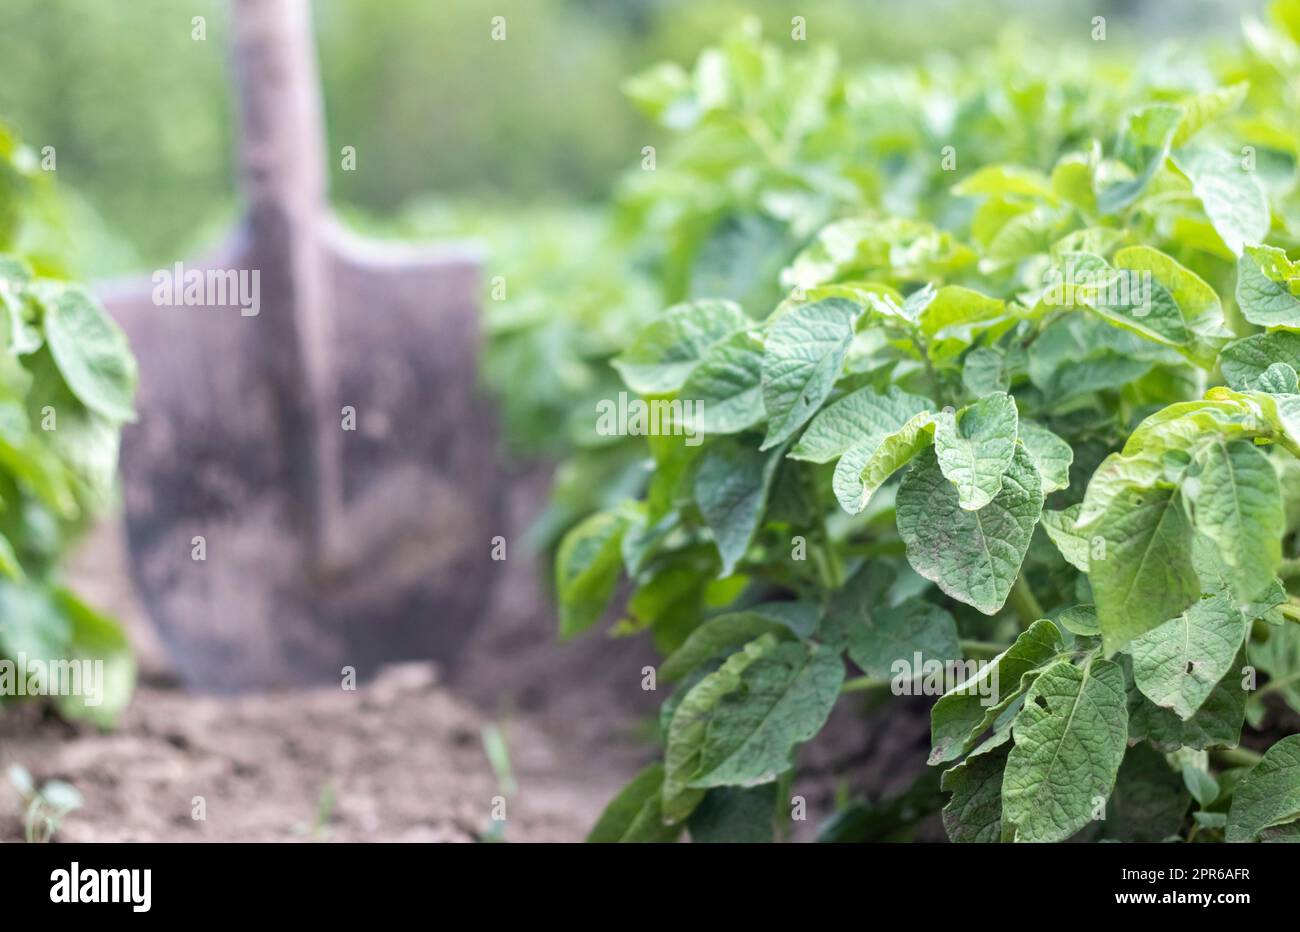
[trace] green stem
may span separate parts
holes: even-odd
[[[1230,767],[1253,767],[1262,759],[1262,755],[1247,748],[1239,747],[1214,750],[1210,752],[1210,756],[1219,764]]]
[[[1280,606],[1281,613],[1285,619],[1294,622],[1300,623],[1300,605],[1294,601],[1289,601]]]
[[[945,406],[947,400],[943,397],[942,384],[929,356],[927,342],[914,333],[911,338],[914,345],[924,364],[928,378],[931,384],[935,402],[941,408]]]
[[[824,501],[820,488],[810,470],[805,473],[807,486],[814,501],[819,519],[819,539],[817,543],[820,557],[818,562],[823,584],[831,591],[838,590],[844,581],[844,571],[842,562],[833,542],[827,525],[826,516],[829,504]]]
[[[964,654],[983,654],[991,656],[995,656],[1007,649],[1008,645],[994,642],[975,640],[962,639],[960,642],[960,648]]]
[[[1284,579],[1300,577],[1300,558],[1290,558],[1288,559],[1283,559],[1278,569],[1278,575]]]
[[[861,676],[847,680],[842,684],[840,694],[867,692],[888,689],[891,683],[891,679],[866,676]]]
[[[1033,622],[1045,617],[1043,610],[1024,576],[1019,576],[1010,593],[1009,602],[1024,627],[1030,626]]]
[[[1259,700],[1264,696],[1281,690],[1295,682],[1300,681],[1300,670],[1286,676],[1272,680],[1253,693],[1250,698],[1255,701]]]

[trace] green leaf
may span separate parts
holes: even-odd
[[[663,765],[656,761],[643,769],[611,800],[586,838],[587,843],[609,843],[635,841],[674,841],[681,830],[677,827],[664,825],[660,818],[661,789],[664,775]]]
[[[1143,191],[1165,161],[1174,134],[1183,117],[1183,108],[1167,104],[1153,104],[1131,112],[1126,118],[1126,136],[1134,150],[1133,160],[1139,172],[1134,177],[1111,183],[1097,189],[1097,207],[1102,214],[1113,214],[1129,206]]]
[[[962,366],[962,379],[964,387],[973,395],[980,397],[996,392],[1005,392],[1009,388],[1010,378],[1005,354],[997,349],[982,346],[973,348],[965,357]]]
[[[1181,311],[1173,297],[1163,285],[1153,280],[1147,281],[1141,278],[1139,271],[1119,270],[1117,284],[1098,293],[1092,304],[1096,311],[1110,322],[1160,344],[1182,350],[1189,350],[1194,340],[1191,331],[1186,327]]]
[[[1057,624],[1073,634],[1083,637],[1099,637],[1102,632],[1097,622],[1095,607],[1091,605],[1076,605],[1065,608],[1056,618]]]
[[[1281,362],[1271,364],[1260,376],[1257,382],[1258,390],[1267,394],[1286,395],[1294,395],[1300,392],[1300,377],[1291,365]]]
[[[1026,679],[1055,659],[1064,646],[1059,630],[1051,621],[1037,620],[1018,636],[1012,645],[979,669],[975,675],[962,682],[937,700],[931,711],[932,750],[928,760],[931,765],[953,760],[965,753],[979,737],[1014,700],[1026,684]]]
[[[935,421],[934,447],[940,470],[957,488],[960,508],[975,511],[990,503],[1002,487],[1002,476],[1010,467],[1016,447],[1018,416],[1015,401],[1006,393],[998,393],[976,402],[953,414],[941,413]]]
[[[1174,710],[1184,720],[1191,718],[1231,668],[1245,635],[1245,622],[1238,608],[1226,593],[1220,593],[1200,600],[1176,617],[1134,639],[1129,646],[1136,685],[1156,705]]]
[[[991,165],[983,167],[953,186],[952,193],[964,197],[983,195],[1015,195],[1049,201],[1056,200],[1050,179],[1038,172],[1015,165]]]
[[[1253,840],[1266,829],[1294,821],[1300,814],[1300,735],[1292,735],[1276,742],[1265,754],[1262,760],[1237,784],[1229,811],[1225,837],[1228,842],[1247,842]]]
[[[1003,606],[1015,581],[1043,507],[1042,483],[1027,453],[1018,445],[997,497],[977,512],[961,508],[956,488],[943,476],[933,452],[919,458],[902,481],[896,501],[897,523],[911,565],[918,573],[936,583],[946,594],[991,616]]]
[[[867,560],[834,593],[816,633],[819,640],[843,646],[847,643],[850,629],[891,606],[890,593],[897,580],[897,574],[891,563],[881,560]]]
[[[570,638],[584,631],[597,621],[605,610],[617,584],[621,567],[621,540],[629,522],[622,513],[602,512],[591,516],[568,532],[558,548],[556,562],[556,586],[558,594],[561,638]]]
[[[1216,544],[1228,572],[1228,581],[1235,591],[1254,594],[1259,592],[1273,580],[1281,559],[1281,539],[1286,529],[1280,481],[1269,457],[1251,442],[1243,440],[1227,442],[1220,439],[1203,448],[1193,461],[1200,466],[1199,489],[1194,498],[1194,516],[1197,530]]]
[[[101,728],[113,727],[129,703],[136,681],[136,666],[133,652],[123,629],[116,620],[93,609],[69,590],[61,587],[52,590],[53,601],[62,617],[67,620],[69,635],[68,652],[59,659],[84,660],[100,663],[97,694],[87,692],[62,694],[56,698],[56,705],[60,715],[68,720],[90,722]]]
[[[797,637],[804,638],[812,636],[822,615],[822,607],[816,603],[805,601],[779,601],[762,603],[749,607],[746,611],[779,624]]]
[[[934,414],[922,410],[896,431],[879,438],[869,437],[850,448],[839,460],[832,478],[832,488],[841,507],[850,514],[858,514],[863,511],[876,491],[900,468],[931,443],[935,427]]]
[[[961,286],[947,285],[938,290],[922,312],[919,320],[923,333],[929,338],[942,338],[963,327],[991,320],[1003,314],[1005,310],[1005,302]]]
[[[23,581],[25,574],[8,538],[0,533],[0,573],[15,581]]]
[[[734,433],[753,427],[765,418],[761,381],[763,342],[747,331],[739,331],[713,345],[707,352],[682,386],[679,396],[684,400],[696,400],[700,407],[695,427],[702,432],[723,434]]]
[[[881,218],[850,218],[833,222],[817,233],[815,240],[798,255],[782,275],[785,286],[808,290],[831,281],[848,277],[866,279],[890,277],[905,281],[922,281],[964,268],[976,261],[973,251],[927,221],[896,217]]]
[[[1114,789],[1106,808],[1106,817],[1102,825],[1102,838],[1133,843],[1158,843],[1179,834],[1190,803],[1190,798],[1180,773],[1171,768],[1165,757],[1147,745],[1138,745],[1128,750],[1119,769]]]
[[[794,747],[818,733],[830,714],[844,677],[844,665],[836,649],[826,646],[784,641],[765,652],[741,672],[741,687],[721,697],[710,720],[698,770],[689,783],[693,788],[726,785],[751,785],[766,782],[791,767]]]
[[[1209,806],[1217,800],[1221,792],[1219,784],[1207,771],[1187,761],[1183,765],[1181,771],[1184,783],[1191,795],[1201,807]]]
[[[1117,269],[1140,273],[1149,273],[1152,279],[1166,290],[1177,306],[1182,321],[1190,332],[1204,338],[1226,338],[1232,336],[1225,328],[1222,304],[1216,291],[1198,275],[1166,254],[1148,246],[1139,245],[1122,248],[1114,254],[1114,263]]]
[[[1117,663],[1094,658],[1079,668],[1063,660],[1045,670],[1028,689],[1023,707],[1012,726],[1015,745],[1009,753],[1003,781],[1003,818],[1014,827],[1017,840],[1055,842],[1068,838],[1091,820],[1097,801],[1110,796],[1127,744],[1127,709],[1123,672]]]
[[[29,657],[47,660],[65,658],[69,655],[72,633],[70,620],[58,607],[50,591],[32,582],[18,584],[0,578],[0,656],[14,658],[21,653]]]
[[[666,310],[662,316],[640,331],[630,344],[612,363],[630,388],[643,394],[662,394],[678,390],[713,346],[734,333],[750,326],[750,321],[736,303],[723,300],[702,300],[675,305]]]
[[[706,449],[701,456],[694,480],[694,496],[703,517],[712,532],[722,563],[721,576],[730,576],[736,565],[744,556],[761,521],[781,451],[761,452],[740,440],[725,438]]]
[[[1061,511],[1044,510],[1040,519],[1042,527],[1067,562],[1082,572],[1087,573],[1089,566],[1090,542],[1089,538],[1077,530],[1075,525],[1082,506],[1076,503]]]
[[[1094,548],[1088,571],[1107,654],[1123,649],[1133,640],[1182,612],[1200,596],[1201,588],[1191,562],[1193,534],[1177,490],[1169,488],[1145,489],[1126,487],[1113,498],[1093,530],[1094,538],[1100,538],[1101,548]]]
[[[1239,391],[1258,389],[1258,380],[1274,363],[1284,363],[1295,369],[1300,366],[1300,333],[1280,330],[1267,333],[1259,333],[1230,343],[1222,350],[1219,361],[1225,380],[1230,387]]]
[[[99,509],[111,507],[116,502],[120,433],[119,425],[85,406],[75,397],[60,373],[48,349],[43,348],[25,360],[33,378],[27,397],[28,419],[33,423],[41,423],[47,406],[57,413],[57,429],[41,432],[45,443],[84,485],[83,490],[89,506]],[[33,481],[47,500],[63,497],[63,476],[52,474],[52,463],[43,466],[30,465],[43,475]],[[36,452],[27,444],[27,453]]]
[[[703,790],[691,786],[691,780],[699,769],[709,724],[722,697],[739,688],[744,670],[777,646],[777,641],[772,635],[763,635],[728,657],[721,667],[701,679],[685,693],[672,714],[665,743],[665,768],[662,789],[662,812],[664,823],[679,824],[692,812],[704,795]]]
[[[1267,637],[1252,639],[1249,644],[1251,663],[1268,676],[1268,683],[1276,684],[1272,689],[1294,710],[1300,711],[1300,625],[1286,624],[1267,632]]]
[[[1132,332],[1112,326],[1099,317],[1071,314],[1058,318],[1047,326],[1029,347],[1027,368],[1031,381],[1050,398],[1062,400],[1128,384],[1139,378],[1151,368],[1157,356],[1170,352],[1146,341]]]
[[[869,387],[854,392],[828,405],[815,416],[790,453],[789,458],[819,463],[826,463],[842,455],[855,445],[873,439],[879,440],[899,430],[916,415],[929,410],[934,406],[929,399],[907,393],[891,385],[883,394]]]
[[[763,785],[748,788],[732,787],[719,787],[710,789],[690,817],[688,826],[692,841],[698,843],[769,843],[775,840],[775,818],[779,783],[774,781]]]
[[[1241,669],[1245,664],[1244,650],[1239,652],[1231,667],[1193,716],[1184,722],[1176,712],[1158,706],[1148,700],[1135,685],[1129,692],[1129,736],[1131,743],[1146,739],[1159,750],[1168,752],[1183,747],[1200,750],[1223,747],[1234,747],[1238,744],[1245,715],[1247,692],[1243,690]]]
[[[1288,259],[1284,250],[1268,246],[1247,246],[1238,261],[1236,300],[1243,316],[1250,322],[1261,326],[1300,329],[1300,297],[1293,293],[1289,283],[1300,277],[1300,272]]]
[[[1268,234],[1270,223],[1270,213],[1266,195],[1252,172],[1245,169],[1237,158],[1218,149],[1179,150],[1174,156],[1174,163],[1192,183],[1193,195],[1199,199],[1215,230],[1227,248],[1236,256],[1242,256],[1244,246],[1259,244]]]
[[[1172,147],[1181,147],[1187,142],[1201,129],[1217,120],[1221,117],[1238,109],[1245,100],[1250,86],[1248,82],[1243,81],[1229,86],[1190,96],[1180,101],[1183,115],[1171,143]]]
[[[1068,442],[1041,425],[1021,418],[1018,425],[1019,439],[1024,446],[1043,481],[1043,490],[1045,494],[1064,489],[1069,487],[1069,469],[1073,461],[1074,453]]]
[[[860,308],[846,300],[833,298],[795,307],[777,319],[767,335],[762,366],[762,385],[764,405],[769,418],[767,434],[761,447],[765,450],[777,446],[809,420],[829,395],[840,373]]]
[[[677,62],[661,62],[625,79],[622,85],[623,92],[652,119],[674,128],[685,128],[693,124],[698,117],[699,108],[690,89],[690,77]]]
[[[724,614],[708,620],[690,633],[681,647],[666,659],[659,670],[661,678],[670,682],[681,678],[709,659],[731,651],[765,634],[779,638],[791,634],[785,625],[752,611],[743,611]]]
[[[992,843],[1002,840],[1002,785],[1009,744],[1003,744],[988,753],[970,756],[963,762],[943,773],[941,780],[941,789],[953,794],[942,810],[943,824],[950,840],[955,843]]]
[[[45,302],[44,328],[47,344],[67,385],[85,406],[114,422],[134,421],[136,417],[133,404],[137,378],[137,368],[124,334],[87,291],[75,286],[61,289],[53,298]]]
[[[911,673],[910,679],[921,677],[929,660],[945,664],[961,657],[955,621],[947,611],[919,597],[913,597],[897,607],[880,605],[860,615],[847,625],[849,657],[869,675],[882,678],[896,675],[895,663],[903,662]],[[916,655],[920,655],[920,663],[916,663]]]

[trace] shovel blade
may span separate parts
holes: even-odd
[[[103,288],[100,294],[131,340],[140,364],[139,421],[124,433],[121,462],[127,534],[135,584],[181,681],[196,689],[229,692],[336,680],[350,666],[363,679],[385,662],[408,659],[453,660],[486,605],[493,577],[489,540],[500,523],[501,495],[494,413],[476,389],[478,264],[468,256],[371,247],[331,226],[324,248],[340,445],[341,501],[339,547],[322,562],[303,495],[301,448],[287,430],[284,412],[298,401],[265,360],[276,352],[258,320],[276,312],[277,295],[263,295],[259,316],[242,316],[237,306],[158,306],[151,285]],[[252,271],[259,261],[239,239],[192,270]]]

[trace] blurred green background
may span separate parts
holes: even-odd
[[[1155,42],[1186,36],[1233,35],[1242,14],[1261,8],[1261,2],[1072,0],[970,3],[953,0],[802,0],[796,3],[764,0],[315,0],[315,14],[332,153],[353,144],[359,153],[356,172],[334,171],[331,196],[345,212],[397,233],[471,233],[496,238],[502,224],[518,224],[523,210],[598,203],[607,196],[620,173],[638,162],[641,146],[661,141],[619,91],[623,78],[661,59],[688,62],[746,14],[760,17],[769,35],[788,35],[792,15],[806,17],[809,45],[833,41],[845,63],[904,61],[991,42],[1012,28],[1031,45],[1087,41],[1093,16],[1106,16],[1112,52],[1139,57]],[[234,118],[228,71],[228,4],[222,0],[5,0],[0,6],[0,114],[33,149],[54,145],[67,225],[78,233],[58,245],[74,274],[91,277],[150,269],[186,255],[215,238],[236,213],[231,136]],[[496,14],[507,17],[507,42],[490,41],[490,21]],[[195,16],[206,18],[206,41],[190,38]]]

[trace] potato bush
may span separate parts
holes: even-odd
[[[624,185],[619,211],[670,307],[633,335],[612,363],[629,392],[667,420],[622,425],[644,464],[638,496],[592,514],[568,532],[555,555],[561,634],[570,638],[598,623],[627,579],[615,633],[649,632],[665,656],[656,681],[671,690],[659,718],[663,757],[624,788],[592,832],[593,840],[774,839],[788,826],[798,747],[818,735],[836,702],[863,692],[933,695],[931,765],[942,770],[943,822],[952,841],[1272,840],[1300,835],[1300,735],[1253,729],[1300,706],[1300,291],[1298,175],[1300,3],[1276,3],[1271,24],[1249,22],[1233,57],[1118,59],[1068,50],[1033,56],[1007,48],[905,68],[843,68],[835,54],[739,30],[687,68],[665,63],[629,81],[628,92],[676,138]]]

